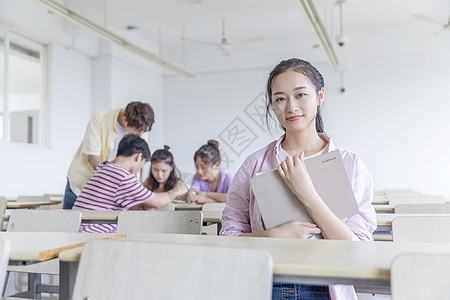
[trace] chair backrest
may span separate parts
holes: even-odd
[[[80,227],[82,216],[81,211],[71,210],[39,210],[17,209],[12,211],[8,224],[7,231],[22,232],[78,232]]]
[[[394,217],[392,224],[393,242],[439,242],[450,243],[450,216],[406,216]]]
[[[6,197],[0,197],[0,215],[2,218],[4,214],[5,214],[7,206],[7,201],[8,201]],[[1,224],[0,231],[4,230],[3,229],[3,219],[1,219],[0,226]]]
[[[204,203],[202,209],[204,211],[223,211],[226,205],[226,203]]]
[[[389,197],[389,205],[394,206],[401,204],[416,204],[437,203],[445,203],[447,200],[442,196],[430,196],[426,195],[428,196],[418,196],[398,197]]]
[[[3,291],[8,263],[9,263],[10,250],[11,248],[9,240],[0,237],[0,291]]]
[[[64,194],[44,194],[44,196],[49,197],[50,200],[53,201],[63,201],[64,197]]]
[[[117,233],[170,233],[193,234],[201,234],[202,230],[203,216],[200,211],[124,211],[119,214],[117,226]]]
[[[448,288],[448,284],[450,276],[450,254],[431,254],[412,253],[400,255],[394,258],[391,268],[391,283],[392,299],[399,300],[409,300],[450,299],[450,294]]]
[[[40,196],[18,196],[17,198],[17,202],[35,202],[46,201],[50,201],[50,197],[47,195],[42,195]]]
[[[420,192],[408,189],[387,189],[385,190],[380,191],[385,193],[384,194],[389,196],[392,195],[424,195]]]
[[[219,247],[196,245],[170,244],[125,240],[92,240],[84,247],[79,266],[72,300],[93,299],[100,300],[131,299],[185,299],[189,300],[206,299],[224,300],[235,299],[270,299],[272,288],[273,264],[272,259],[268,253],[259,249],[243,248]]]
[[[448,203],[429,203],[425,204],[400,204],[395,206],[395,213],[412,214],[450,214],[450,204]]]

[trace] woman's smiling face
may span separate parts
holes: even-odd
[[[288,131],[296,131],[305,129],[313,126],[315,132],[315,119],[317,112],[317,108],[323,101],[324,92],[322,88],[318,94],[315,88],[306,76],[293,70],[289,70],[275,77],[272,82],[272,90],[271,101],[273,110],[280,124]]]

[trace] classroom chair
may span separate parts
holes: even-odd
[[[441,300],[450,299],[450,294],[448,288],[448,284],[450,277],[450,254],[431,254],[411,253],[400,255],[394,258],[391,268],[391,287],[393,300],[411,300],[409,299],[420,300],[439,299]]]
[[[409,189],[385,189],[387,190],[383,190],[384,194],[388,196],[403,195],[407,195],[405,196],[412,195],[420,195],[423,193]]]
[[[204,203],[202,207],[202,210],[205,211],[223,211],[226,205],[226,203]]]
[[[438,203],[445,203],[447,200],[442,196],[431,196],[425,195],[427,196],[423,196],[397,197],[389,197],[389,205],[395,207],[396,205],[403,204],[417,204]]]
[[[174,244],[126,240],[93,240],[88,241],[82,252],[72,299],[77,300],[89,299],[102,300],[131,299],[135,300],[152,299],[183,299],[187,300],[210,299],[218,300],[241,299],[271,299],[273,268],[272,258],[267,252],[257,249]]]
[[[393,242],[433,242],[450,243],[450,216],[406,216],[395,217],[392,223]]]
[[[6,276],[7,268],[9,260],[10,250],[11,248],[9,240],[0,237],[0,290],[3,290],[4,285]]]
[[[129,234],[134,233],[169,233],[192,234],[201,234],[202,230],[203,216],[200,211],[124,211],[119,214],[117,226],[117,233],[125,233]]]
[[[71,210],[14,210],[11,214],[6,231],[23,232],[78,232],[80,227],[82,216],[81,211]],[[29,265],[8,265],[3,296],[6,290],[6,287],[10,272],[28,273],[28,290],[14,295],[18,297],[40,298],[41,292],[52,293],[58,293],[58,286],[48,285],[41,284],[41,274],[55,275],[59,275],[59,262],[57,258],[52,260],[46,261]]]
[[[52,201],[59,202],[63,202],[64,196],[64,194],[44,194],[45,197],[47,197]]]
[[[450,216],[406,216],[395,217],[392,223],[392,238],[393,242],[441,242],[446,243],[450,242]],[[389,294],[389,289],[377,288],[362,286],[355,286],[355,290],[360,293]],[[434,299],[433,297],[428,299]]]
[[[8,201],[6,197],[0,197],[0,213],[2,218],[1,221],[0,226],[0,231],[3,231],[4,221],[3,222],[3,217],[5,214],[7,207],[7,201]]]
[[[400,204],[395,206],[395,213],[398,214],[450,214],[450,203],[429,203],[427,204]]]
[[[226,203],[204,203],[202,207],[202,211],[223,211],[226,205]],[[213,224],[209,225],[203,226],[202,233],[202,234],[211,235],[218,235],[219,227],[217,223]]]

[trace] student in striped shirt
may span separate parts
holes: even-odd
[[[171,199],[164,193],[160,194],[156,194],[144,187],[137,178],[136,175],[150,158],[150,152],[147,143],[137,135],[129,134],[123,137],[119,144],[118,149],[117,156],[112,162],[103,162],[98,165],[94,173],[81,192],[74,204],[73,209],[80,210],[127,210],[131,209],[144,210],[149,210],[161,207],[169,203]],[[116,224],[82,224],[80,228],[80,232],[85,232],[96,233],[100,232],[107,233],[112,233],[116,232]]]

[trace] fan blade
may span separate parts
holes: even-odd
[[[429,22],[442,26],[446,25],[440,21],[437,20],[432,17],[426,15],[418,14],[414,14],[413,17],[421,20]]]
[[[195,43],[210,45],[216,46],[219,44],[215,43],[214,43],[203,41],[187,38],[180,37],[182,38],[179,39]]]
[[[230,44],[234,46],[235,45],[243,45],[251,43],[260,41],[264,40],[264,38],[260,36],[257,37],[238,41]]]

